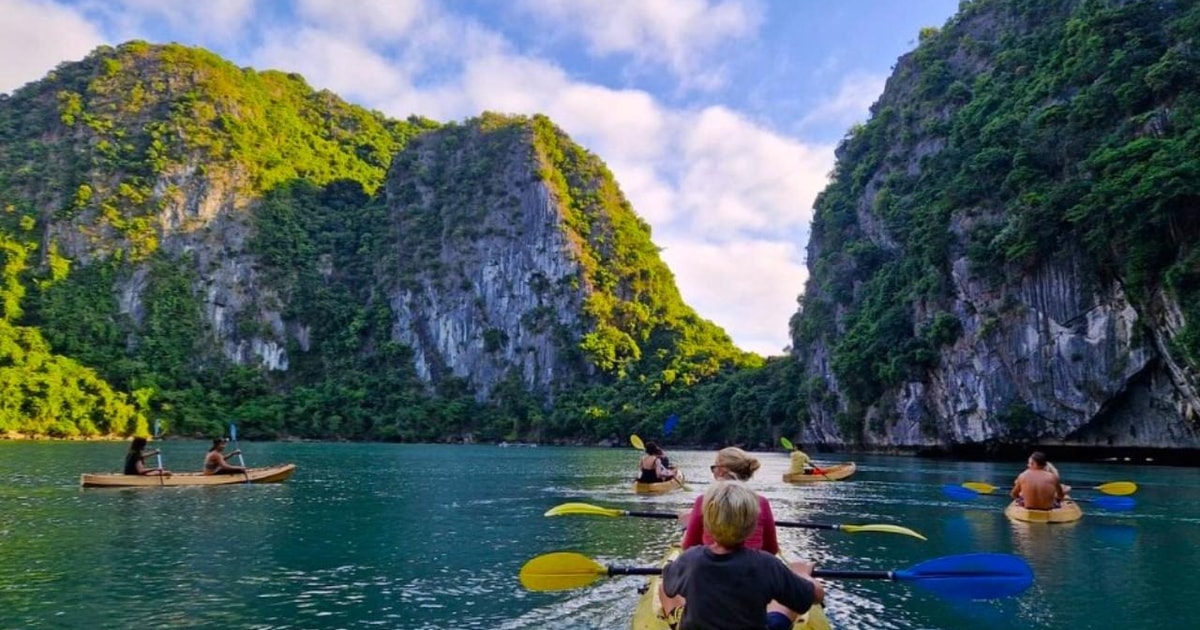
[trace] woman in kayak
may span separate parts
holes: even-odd
[[[640,460],[640,472],[637,482],[642,483],[655,483],[675,478],[676,471],[668,467],[666,455],[654,441],[647,441],[644,445],[644,454]]]
[[[161,452],[157,448],[154,452],[146,453],[143,452],[148,443],[146,437],[135,437],[125,458],[124,474],[129,475],[164,476],[170,476],[172,473],[160,467],[152,468],[147,468],[144,463],[145,458],[157,455]]]
[[[758,460],[738,447],[729,447],[718,451],[710,469],[716,480],[749,481],[761,465]],[[746,546],[775,554],[779,552],[776,528],[769,501],[758,494],[759,512],[758,520],[754,529],[745,542]],[[686,527],[681,545],[683,549],[703,544],[711,544],[712,538],[705,528],[701,509],[704,496],[696,497],[692,510],[687,513]]]
[[[246,467],[233,465],[226,462],[223,452],[228,440],[222,437],[220,438],[215,438],[205,458],[203,472],[204,475],[222,474],[242,474],[248,471]],[[228,455],[231,456],[239,454],[241,450],[236,450]]]
[[[686,551],[664,568],[661,584],[667,622],[673,628],[765,628],[769,630],[786,630],[792,627],[797,614],[793,610],[805,611],[823,600],[823,588],[811,578],[812,566],[800,561],[785,565],[773,555],[748,546],[749,538],[760,525],[761,498],[739,481],[716,481],[701,498],[702,521],[713,542]],[[686,599],[687,606],[668,605]]]

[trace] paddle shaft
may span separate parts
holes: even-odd
[[[775,526],[782,527],[833,530],[839,530],[843,527],[839,524],[833,524],[813,523],[784,520],[775,520]],[[623,513],[628,516],[646,518],[652,518],[666,520],[677,520],[678,516],[674,514],[661,512],[625,511]]]
[[[882,570],[840,570],[814,569],[811,577],[815,578],[838,579],[895,579],[895,572]],[[606,568],[608,576],[631,575],[660,575],[664,569],[660,567],[623,567],[614,566]]]

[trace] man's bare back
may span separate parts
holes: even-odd
[[[1029,468],[1023,472],[1017,477],[1011,494],[1012,498],[1021,498],[1026,509],[1036,509],[1045,510],[1052,509],[1062,497],[1059,491],[1059,481],[1057,476],[1043,469]]]

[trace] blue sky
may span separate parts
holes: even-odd
[[[80,59],[97,46],[136,39],[203,46],[243,66],[299,72],[313,85],[398,118],[418,113],[438,120],[459,120],[486,110],[520,114],[545,113],[609,165],[635,209],[648,221],[687,303],[728,331],[741,348],[777,355],[788,345],[787,324],[807,276],[803,258],[814,200],[833,165],[833,148],[851,125],[864,120],[898,57],[914,48],[921,27],[943,25],[956,11],[960,0],[294,0],[0,0],[0,93],[41,78],[60,62]]]

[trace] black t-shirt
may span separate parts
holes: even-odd
[[[683,595],[687,600],[680,630],[755,630],[767,628],[766,606],[773,599],[802,614],[814,603],[815,593],[812,583],[795,575],[790,568],[772,555],[760,550],[743,548],[728,554],[716,554],[706,547],[692,547],[664,569],[663,578],[664,591],[669,596]]]

